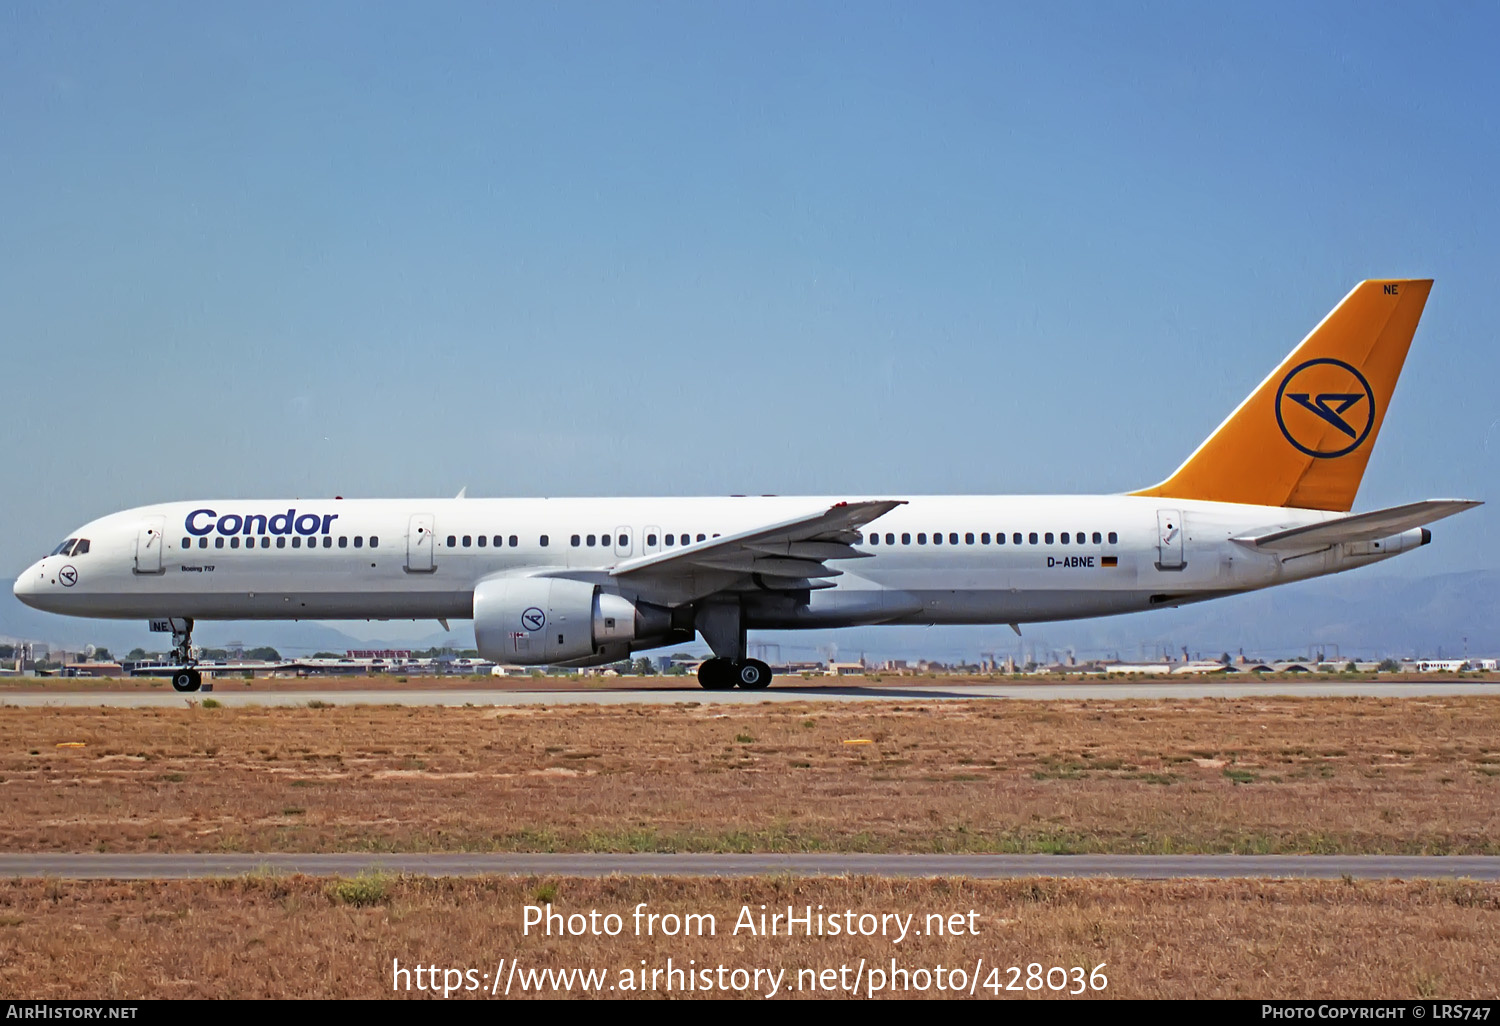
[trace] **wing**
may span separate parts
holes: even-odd
[[[1343,516],[1315,524],[1276,531],[1261,535],[1236,538],[1238,542],[1266,551],[1295,551],[1311,549],[1339,543],[1371,540],[1389,537],[1461,512],[1481,504],[1473,500],[1447,499],[1423,501],[1377,511]]]
[[[858,529],[900,505],[905,500],[872,500],[839,503],[800,517],[625,561],[610,572],[620,582],[670,602],[684,602],[720,591],[750,588],[773,590],[803,590],[832,587],[831,579],[843,572],[825,565],[830,561],[868,557],[853,546],[859,541]]]

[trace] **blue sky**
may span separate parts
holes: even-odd
[[[1358,279],[1431,275],[1438,280],[1360,494],[1361,509],[1431,496],[1491,497],[1500,469],[1499,247],[1500,77],[1492,56],[1500,15],[1487,5],[861,4],[9,4],[0,9],[0,323],[6,383],[0,563],[17,571],[85,519],[134,504],[195,496],[620,494],[1030,492],[1119,491],[1162,479]],[[1411,575],[1500,566],[1490,507],[1443,525],[1437,544],[1388,571]]]

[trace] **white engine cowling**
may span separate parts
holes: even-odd
[[[474,627],[480,656],[501,663],[536,665],[570,662],[594,656],[608,647],[618,648],[637,639],[665,634],[671,627],[668,609],[632,601],[587,582],[556,578],[504,576],[483,580],[476,586],[473,599]]]

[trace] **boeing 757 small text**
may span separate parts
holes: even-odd
[[[765,688],[771,669],[747,654],[746,631],[896,624],[1011,624],[1092,617],[1174,606],[1334,573],[1393,557],[1431,541],[1426,525],[1479,504],[1465,499],[1433,499],[1370,512],[1350,511],[1433,282],[1401,279],[1361,282],[1164,482],[1128,494],[1060,496],[896,496],[258,501],[202,500],[132,508],[85,524],[15,581],[15,595],[35,608],[75,616],[146,619],[173,636],[173,687],[188,692],[200,687],[191,630],[196,619],[473,619],[480,655],[507,664],[584,667],[702,636],[715,655],[699,671],[703,688]]]

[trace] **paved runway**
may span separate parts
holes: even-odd
[[[1196,878],[1375,878],[1500,880],[1500,856],[1429,856],[1043,855],[679,854],[165,854],[89,854],[0,854],[0,877],[91,879],[170,879],[239,876],[252,873],[351,875],[373,870],[428,876],[633,876],[751,877],[784,874],[803,876],[964,877],[990,879],[1029,877],[1119,877],[1139,879]]]
[[[1004,699],[1055,700],[1239,698],[1292,695],[1306,697],[1428,697],[1466,695],[1500,695],[1500,683],[1469,680],[1406,682],[1349,682],[1318,680],[1304,682],[1214,681],[1029,684],[895,684],[800,687],[788,684],[761,691],[707,691],[689,683],[680,689],[613,687],[587,687],[574,690],[503,690],[499,689],[375,691],[257,691],[233,682],[212,693],[180,694],[169,690],[98,692],[33,691],[0,693],[0,706],[139,707],[182,708],[188,702],[211,697],[226,706],[299,706],[315,700],[340,705],[466,706],[673,704],[689,702],[707,704],[755,704],[767,702],[886,701]]]

